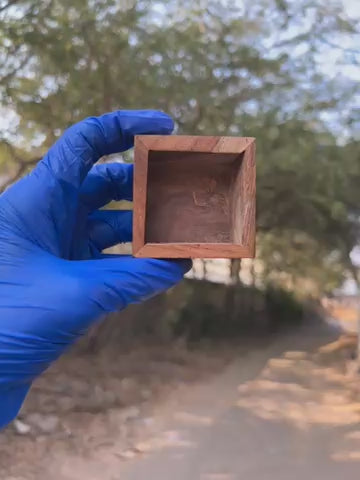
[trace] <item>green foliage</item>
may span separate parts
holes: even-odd
[[[304,314],[304,307],[294,295],[294,294],[284,289],[276,288],[272,286],[268,286],[265,292],[266,311],[269,318],[272,329],[275,329],[285,325],[297,325],[302,321]]]
[[[177,304],[172,324],[174,335],[184,337],[191,343],[205,338],[218,340],[234,338],[246,334],[264,332],[268,331],[269,327],[267,314],[265,306],[263,293],[257,289],[243,286],[228,286],[220,284],[214,284],[203,281],[188,280],[177,290],[184,300],[181,305]],[[233,298],[230,305],[229,297]],[[182,293],[186,291],[186,296]]]
[[[271,283],[280,287],[297,292],[303,298],[309,297],[318,298],[324,294],[330,293],[342,284],[345,272],[344,263],[338,250],[330,250],[323,245],[324,242],[317,241],[302,231],[288,230],[282,231],[274,230],[262,235],[259,244],[259,257],[264,259],[264,277],[267,283]]]
[[[290,292],[280,288],[268,287],[264,290],[242,286],[230,286],[202,281],[186,280],[179,285],[165,294],[150,301],[143,306],[137,306],[122,315],[130,317],[131,329],[136,337],[145,337],[166,341],[179,337],[184,339],[190,344],[204,340],[217,341],[222,340],[227,341],[249,335],[260,335],[275,331],[286,326],[297,326],[303,318],[303,308],[299,300]],[[228,308],[229,292],[233,299],[231,314],[228,314]]]
[[[5,137],[16,143],[16,149],[11,151],[1,144],[1,173],[17,178],[54,142],[68,125],[88,116],[119,108],[158,108],[171,114],[175,120],[177,133],[247,135],[257,137],[257,151],[259,256],[264,263],[264,281],[320,295],[338,285],[347,269],[351,268],[348,254],[357,241],[360,198],[359,189],[360,171],[358,134],[359,115],[353,100],[358,84],[343,75],[327,76],[320,69],[321,60],[331,53],[333,39],[359,35],[358,24],[345,16],[338,0],[309,1],[267,0],[237,2],[225,1],[156,0],[152,2],[124,0],[21,0],[0,11],[0,92],[4,107],[17,115],[19,125]],[[342,61],[356,67],[358,57],[345,56]],[[210,307],[204,317],[211,317],[213,311]],[[132,161],[131,154],[126,154],[123,160]],[[19,156],[30,163],[24,166]]]

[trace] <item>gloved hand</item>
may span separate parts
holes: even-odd
[[[89,118],[69,128],[29,175],[17,182],[0,196],[0,426],[4,426],[16,416],[34,378],[40,374],[102,314],[123,309],[130,303],[142,301],[172,286],[180,280],[189,267],[189,262],[157,260],[104,255],[101,250],[120,242],[132,241],[131,212],[97,210],[112,200],[131,199],[133,171],[131,165],[117,163],[92,165],[102,156],[132,148],[134,134],[169,134],[173,128],[173,122],[167,115],[153,111],[119,111],[94,118]]]

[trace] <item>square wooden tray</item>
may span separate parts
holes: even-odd
[[[165,136],[142,135],[135,137],[133,250],[134,257],[165,258],[251,258],[255,256],[255,221],[256,199],[255,139],[247,137]]]

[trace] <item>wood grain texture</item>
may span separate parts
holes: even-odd
[[[185,152],[220,153],[239,154],[245,151],[246,148],[256,140],[251,137],[235,137],[213,136],[186,136],[172,135],[168,136],[156,135],[144,135],[136,137],[139,140],[147,150],[162,151],[181,151]]]
[[[255,160],[256,146],[254,141],[245,151],[241,172],[241,186],[240,191],[241,199],[241,203],[242,233],[241,243],[244,245],[248,245],[255,257],[255,241],[256,233],[255,229],[256,223],[255,224],[256,212],[256,175]]]
[[[230,193],[231,219],[231,242],[235,244],[242,244],[243,220],[243,215],[241,215],[243,202],[242,193],[243,171],[244,173],[244,152],[241,155],[241,162],[239,166],[236,170],[233,178]]]
[[[147,207],[146,213],[145,238],[145,243],[161,243],[165,241],[169,243],[229,243],[231,230],[230,203],[231,183],[238,167],[236,160],[237,155],[190,152],[157,152],[149,151],[148,176]]]
[[[147,136],[135,137],[134,206],[133,251],[136,257],[167,258],[242,258],[254,256],[255,238],[255,146],[254,138],[175,136]]]
[[[134,176],[133,201],[134,208],[133,215],[133,251],[136,252],[142,248],[145,242],[145,227],[146,207],[148,164],[148,151],[139,137],[135,137],[135,141],[134,145],[135,149]]]
[[[210,244],[198,243],[200,244],[192,243],[159,243],[157,244],[149,243],[144,245],[141,249],[136,252],[136,257],[143,258],[190,258],[194,259],[199,258],[253,258],[253,249],[246,246],[223,243]]]

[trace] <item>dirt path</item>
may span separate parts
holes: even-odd
[[[257,348],[246,355],[242,354],[222,373],[203,383],[179,388],[160,404],[147,421],[152,424],[144,438],[136,441],[126,452],[115,434],[105,442],[86,452],[72,451],[51,453],[36,470],[36,479],[71,480],[151,480],[244,480],[349,479],[358,478],[360,469],[360,399],[357,381],[345,371],[350,362],[344,360],[346,349],[330,344],[338,335],[326,325],[310,326],[282,337],[263,348]],[[28,480],[32,476],[7,476],[6,480]]]
[[[142,446],[143,457],[135,459],[120,469],[117,478],[124,480],[161,479],[184,480],[217,480],[250,479],[258,480],[321,479],[358,478],[360,469],[360,406],[356,384],[346,377],[341,354],[330,347],[320,354],[318,348],[332,339],[331,331],[321,327],[316,330],[308,328],[279,340],[264,350],[252,352],[245,358],[240,358],[228,368],[226,372],[208,384],[199,386],[186,397],[172,399],[169,416],[162,434]]]

